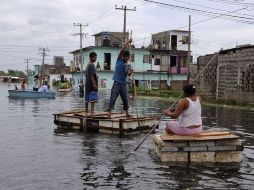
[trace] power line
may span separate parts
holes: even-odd
[[[254,24],[253,19],[253,18],[241,16],[234,15],[222,13],[217,12],[213,12],[204,10],[198,9],[182,6],[165,3],[151,0],[140,0],[151,4],[155,4],[159,6],[161,6],[167,8],[180,10],[186,12],[191,12],[195,14],[201,14],[209,16],[217,16],[224,17],[223,19],[229,20],[237,22],[250,24]]]
[[[196,4],[184,1],[178,0],[174,0],[172,1],[179,2],[184,4],[188,4],[196,6],[205,8],[215,10],[222,11],[227,13],[230,11],[225,10],[212,7],[202,5],[198,4]],[[242,13],[238,13],[238,14],[243,15],[254,17],[254,15],[246,14]]]
[[[247,3],[234,1],[226,0],[207,0],[210,1],[217,2],[227,4],[239,5],[248,6],[254,6],[254,4],[252,3]]]

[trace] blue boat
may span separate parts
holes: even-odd
[[[9,94],[9,98],[30,98],[37,99],[41,98],[54,99],[56,94],[56,92],[51,90],[47,92],[41,92],[30,90],[8,90]]]

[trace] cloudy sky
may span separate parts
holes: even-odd
[[[73,58],[69,52],[79,48],[79,37],[74,34],[79,32],[79,28],[73,26],[73,23],[89,24],[85,29],[87,36],[84,40],[83,46],[94,45],[94,41],[93,34],[103,31],[123,31],[123,11],[115,10],[115,5],[121,6],[125,5],[129,8],[136,7],[136,11],[128,11],[127,16],[127,30],[133,30],[134,45],[137,47],[144,45],[149,45],[151,34],[167,30],[178,29],[188,30],[188,15],[192,16],[192,55],[196,56],[214,52],[221,48],[229,48],[244,44],[254,44],[254,4],[253,0],[156,0],[152,1],[134,0],[45,0],[0,0],[1,4],[0,9],[0,70],[16,69],[25,71],[27,66],[25,59],[29,59],[29,69],[33,69],[33,65],[37,64],[41,64],[42,60],[39,49],[48,47],[49,51],[45,63],[52,64],[53,60],[53,56],[64,56],[67,66]]]

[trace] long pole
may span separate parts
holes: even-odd
[[[134,77],[134,72],[133,72],[131,81],[132,83],[132,89],[133,87],[132,91],[133,89],[132,97],[134,101],[134,104],[136,108],[136,114],[138,122],[139,129],[141,130],[141,126],[139,118],[137,105],[136,102],[136,85]],[[131,58],[132,58],[131,53],[131,45],[130,43],[129,49]],[[132,38],[132,31],[131,29],[130,38]],[[133,67],[135,63],[133,61],[132,67]]]
[[[190,71],[191,57],[191,15],[189,15],[189,28],[188,43],[188,53],[187,62],[188,66],[187,64],[188,70],[187,81],[189,81],[190,75]]]
[[[141,146],[146,139],[155,129],[160,123],[163,119],[165,116],[165,114],[163,114],[163,115],[158,122],[149,132],[144,138],[138,145],[134,150],[133,153]],[[222,47],[212,58],[207,64],[199,73],[194,79],[195,82],[200,75],[208,66],[218,55],[222,50]],[[177,99],[171,106],[169,109],[173,108],[174,106],[182,96],[183,94],[182,92],[181,94]]]

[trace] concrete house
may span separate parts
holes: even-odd
[[[97,52],[97,60],[95,65],[99,76],[99,83],[100,87],[112,88],[111,87],[113,83],[112,79],[115,67],[115,64],[121,48],[116,46],[120,46],[122,33],[100,32],[102,33],[95,34],[95,46],[90,46],[82,49],[83,68],[84,72],[86,67],[89,60],[89,52]],[[186,73],[181,74],[177,73],[170,73],[168,69],[161,70],[156,68],[157,65],[156,58],[151,56],[151,52],[154,51],[149,48],[138,48],[132,47],[131,52],[131,64],[135,71],[134,75],[135,81],[137,86],[143,86],[149,88],[158,88],[162,85],[164,87],[168,87],[170,81],[177,80],[186,80],[187,76]],[[71,52],[73,55],[74,64],[72,65],[75,67],[70,69],[75,71],[73,73],[73,78],[75,82],[75,85],[77,88],[81,78],[80,73],[80,64],[81,62],[80,49]],[[165,66],[169,67],[170,62],[165,62]],[[167,53],[170,51],[166,49]],[[116,44],[119,43],[119,45]],[[163,68],[163,66],[160,67]]]

